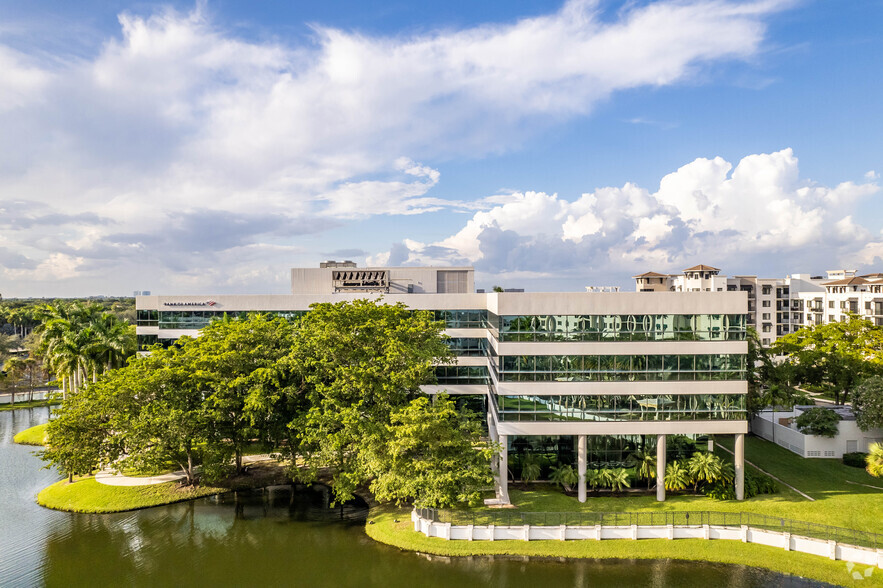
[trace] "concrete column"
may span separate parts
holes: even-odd
[[[587,459],[587,439],[586,435],[578,435],[578,474],[579,478],[578,485],[578,498],[579,502],[584,503],[586,500],[586,481]]]
[[[734,453],[735,487],[736,500],[744,500],[744,434],[735,434]]]
[[[657,501],[665,501],[666,496],[664,483],[666,464],[666,435],[657,435]]]
[[[498,462],[499,499],[504,504],[510,504],[508,492],[508,448],[507,443],[508,439],[507,435],[498,435],[499,442],[502,446]]]

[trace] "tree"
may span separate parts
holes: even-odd
[[[840,415],[834,411],[823,407],[814,407],[799,415],[795,420],[798,429],[801,433],[832,438],[836,436],[839,430],[838,424],[841,419]]]
[[[646,453],[641,450],[636,450],[629,455],[628,461],[635,469],[636,476],[640,479],[646,480],[648,489],[650,489],[652,480],[656,478],[656,467],[657,463],[656,458],[652,453]]]
[[[855,388],[853,395],[853,408],[857,424],[863,432],[873,428],[883,428],[883,377],[875,376],[865,380]]]
[[[47,447],[40,454],[41,459],[48,462],[47,467],[55,466],[68,477],[69,483],[76,474],[88,474],[116,460],[120,454],[120,446],[112,443],[113,433],[119,434],[114,427],[114,416],[117,412],[114,396],[106,394],[113,389],[99,386],[87,388],[84,393],[69,396],[54,414],[47,427]]]
[[[204,394],[203,407],[208,424],[212,428],[206,447],[206,456],[211,455],[210,463],[221,468],[232,459],[236,474],[242,472],[242,457],[245,446],[253,437],[265,441],[276,441],[283,421],[288,422],[294,415],[280,412],[281,407],[288,405],[284,398],[289,393],[287,374],[280,361],[292,347],[292,325],[280,317],[256,314],[243,319],[226,318],[212,322],[203,329],[199,338],[187,340],[182,346],[183,364],[193,370],[196,380],[192,385]],[[205,469],[214,478],[222,472],[212,470],[206,462]]]
[[[474,414],[457,412],[455,403],[442,393],[431,402],[427,397],[417,398],[404,407],[393,412],[385,436],[372,440],[368,469],[373,476],[369,487],[377,499],[382,501],[391,500],[399,504],[408,499],[423,507],[449,507],[461,502],[474,505],[481,503],[481,490],[494,484],[490,458],[500,450],[499,444],[483,442],[481,425]]]
[[[666,465],[664,484],[665,490],[682,490],[686,488],[690,482],[690,476],[689,472],[680,461],[674,461]]]
[[[570,465],[562,465],[558,467],[552,467],[551,470],[550,480],[557,485],[563,488],[565,492],[571,492],[574,485],[579,482],[579,476],[575,469]]]
[[[870,321],[850,313],[846,321],[829,323],[803,328],[776,341],[773,346],[775,352],[787,355],[789,363],[793,366],[796,381],[828,387],[834,395],[835,401],[839,404],[856,383],[869,376],[880,374],[883,369],[883,328],[874,326]]]
[[[699,484],[702,482],[713,483],[722,477],[722,463],[719,457],[710,453],[696,452],[687,463],[687,468],[694,484],[694,492],[698,490]]]
[[[521,476],[522,482],[526,484],[534,481],[539,478],[541,471],[540,465],[535,456],[531,452],[526,452],[523,456],[521,464]]]
[[[314,304],[296,327],[291,351],[283,363],[294,379],[293,394],[303,396],[308,408],[291,422],[290,426],[296,438],[289,449],[299,452],[305,467],[293,469],[293,476],[304,482],[314,481],[320,467],[330,467],[332,471],[332,488],[336,501],[350,500],[355,489],[370,479],[364,457],[365,439],[382,438],[393,413],[421,394],[420,386],[435,381],[434,365],[449,361],[450,353],[442,338],[443,323],[434,320],[432,313],[424,311],[413,312],[401,304],[391,305],[365,300],[350,302]]]
[[[211,443],[212,423],[203,402],[204,394],[186,352],[178,345],[166,349],[156,348],[147,356],[136,359],[126,367],[112,372],[94,386],[108,387],[114,395],[127,397],[127,410],[117,412],[113,420],[115,432],[123,435],[126,455],[121,464],[141,469],[160,469],[170,462],[175,463],[185,473],[187,485],[196,485],[196,466],[201,463],[210,474],[220,472],[225,464],[212,463],[203,449]]]
[[[628,473],[626,469],[622,468],[615,468],[617,469],[607,470],[610,472],[608,476],[608,484],[612,491],[616,493],[620,492],[622,489],[630,486],[628,478]]]
[[[587,484],[594,490],[601,487],[605,487],[605,477],[604,470],[593,469],[587,471]]]
[[[746,406],[749,416],[754,416],[761,410],[770,406],[792,406],[806,397],[794,387],[795,372],[793,364],[787,361],[777,360],[770,351],[761,344],[757,331],[753,327],[748,327],[747,334],[748,349],[747,360],[747,374],[748,390]]]
[[[878,477],[883,477],[883,444],[878,443],[874,443],[869,446],[869,453],[866,459],[867,466],[866,469],[871,476]]]

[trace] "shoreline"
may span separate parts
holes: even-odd
[[[413,529],[409,508],[386,507],[371,507],[365,527],[366,535],[376,541],[404,551],[449,557],[493,556],[581,559],[671,559],[684,561],[749,566],[841,586],[853,580],[846,562],[829,560],[818,556],[796,552],[787,552],[779,548],[731,541],[716,541],[697,539],[643,539],[639,540],[615,539],[601,541],[583,540],[562,541],[542,540],[528,542],[511,540],[493,541],[448,541],[437,538],[429,538]],[[883,586],[883,570],[878,569],[863,582],[864,586]],[[868,566],[856,565],[853,569],[863,572]]]

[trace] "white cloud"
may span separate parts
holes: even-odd
[[[629,183],[620,188],[600,188],[571,202],[554,195],[531,192],[513,195],[512,201],[475,214],[458,233],[432,244],[405,243],[398,255],[408,263],[417,263],[429,250],[438,257],[437,262],[451,261],[475,263],[479,271],[496,273],[549,271],[588,267],[596,275],[616,275],[652,269],[659,271],[676,270],[681,264],[696,261],[740,267],[751,257],[777,255],[807,260],[814,256],[813,263],[838,263],[844,258],[871,264],[881,253],[879,242],[864,246],[872,233],[854,219],[847,205],[879,193],[881,187],[872,181],[863,184],[843,183],[830,189],[800,178],[798,161],[790,148],[778,152],[746,156],[735,166],[721,158],[696,160],[663,177],[655,193]]]
[[[302,234],[337,226],[339,220],[377,215],[426,213],[444,208],[479,210],[496,205],[501,196],[466,203],[432,196],[441,174],[434,160],[450,157],[473,158],[516,148],[540,128],[590,113],[597,102],[625,89],[673,84],[690,79],[700,68],[725,60],[753,58],[761,50],[767,18],[791,1],[664,0],[645,6],[629,3],[615,16],[604,16],[597,1],[569,0],[558,12],[510,23],[405,36],[380,37],[316,26],[314,45],[303,47],[239,38],[212,22],[199,7],[186,15],[167,8],[148,16],[121,14],[119,36],[104,41],[94,56],[52,54],[43,48],[26,55],[0,43],[0,201],[14,198],[61,218],[50,236],[31,225],[5,231],[4,242],[34,264],[64,262],[68,269],[52,276],[85,277],[105,285],[168,278],[169,272],[187,277],[187,263],[198,263],[202,275],[226,251],[225,271],[237,271],[248,264],[238,248],[245,244],[290,245]],[[497,221],[513,231],[545,231],[567,222],[567,236],[576,242],[597,231],[597,211],[614,214],[616,195],[595,194],[599,201],[567,206],[546,194],[503,196]],[[471,248],[481,216],[457,241],[459,247]],[[182,226],[209,241],[200,245],[183,238]],[[647,207],[646,197],[634,196],[632,214]],[[291,260],[279,253],[265,262],[286,264]],[[538,214],[539,225],[521,219],[525,214]],[[543,221],[540,210],[555,211]],[[211,228],[220,219],[223,232]]]

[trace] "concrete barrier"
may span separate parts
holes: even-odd
[[[415,530],[427,536],[450,540],[487,541],[506,540],[532,541],[537,540],[599,540],[686,539],[729,540],[764,545],[865,565],[872,565],[883,569],[883,550],[854,546],[836,542],[747,526],[734,527],[710,525],[609,526],[527,525],[512,526],[490,525],[453,525],[422,518],[415,509],[411,515]]]

